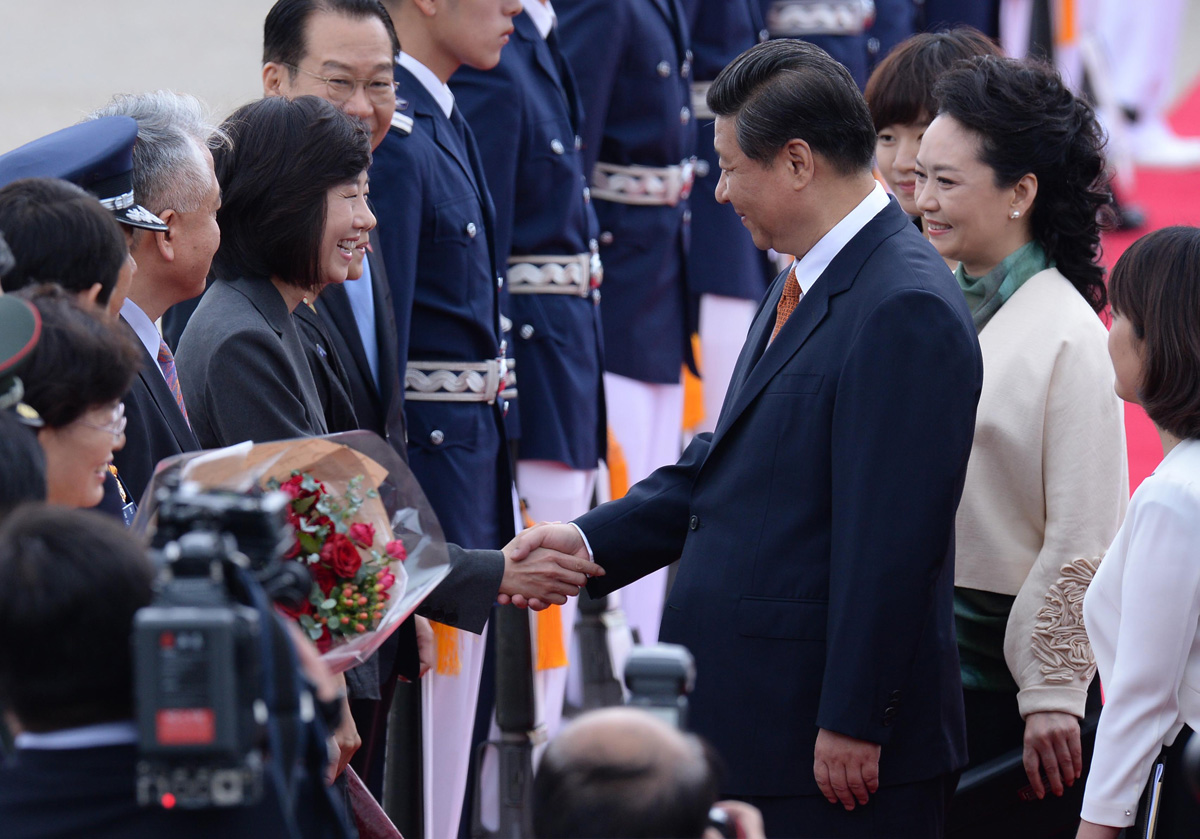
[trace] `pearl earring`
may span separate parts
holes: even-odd
[[[1011,212],[1010,217],[1012,219],[1018,219],[1021,215],[1019,211],[1015,210]]]

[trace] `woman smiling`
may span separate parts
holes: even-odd
[[[232,139],[232,148],[214,153],[215,170],[222,190],[222,206],[217,216],[223,240],[213,262],[214,281],[181,336],[177,356],[181,386],[196,436],[205,448],[227,445],[248,439],[259,442],[325,433],[329,428],[292,311],[327,285],[346,281],[360,241],[376,223],[366,203],[367,170],[371,161],[367,130],[324,100],[307,96],[292,100],[273,96],[238,109],[223,126]]]
[[[1060,796],[1082,773],[1080,726],[1095,668],[1082,628],[1079,604],[1096,564],[1120,523],[1128,497],[1122,406],[1113,391],[1105,328],[1097,315],[1107,304],[1099,251],[1098,211],[1107,201],[1101,133],[1090,107],[1073,96],[1049,67],[982,56],[944,73],[935,89],[940,111],[923,135],[916,164],[917,201],[928,237],[943,257],[960,262],[956,273],[978,329],[985,371],[972,452],[956,524],[956,614],[972,766],[1023,745],[1025,770],[1038,798],[1048,790]]]

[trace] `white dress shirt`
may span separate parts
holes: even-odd
[[[53,750],[77,749],[129,744],[137,743],[137,730],[134,723],[126,721],[106,723],[41,733],[23,732],[14,737],[14,745],[19,749]]]
[[[407,53],[401,52],[397,60],[399,65],[409,71],[426,89],[433,97],[442,110],[445,116],[449,119],[453,110],[455,101],[454,96],[449,86],[441,81],[428,67]]]
[[[832,228],[802,257],[793,264],[801,291],[806,294],[837,255],[872,219],[888,205],[890,198],[877,180],[872,190],[863,200]]]
[[[1086,788],[1081,817],[1094,824],[1123,827],[1133,823],[1137,805],[1152,764],[1163,746],[1172,744],[1185,723],[1200,731],[1200,440],[1182,440],[1133,494],[1125,520],[1087,591],[1084,602],[1084,621],[1106,695]]]
[[[160,347],[161,336],[154,323],[137,304],[127,297],[124,301],[120,311],[120,315],[134,331],[151,357],[157,360]],[[165,377],[160,365],[156,364],[155,368]]]
[[[550,2],[541,2],[541,0],[527,0],[523,5],[523,9],[531,19],[541,36],[545,39],[553,29],[557,22],[556,14]]]

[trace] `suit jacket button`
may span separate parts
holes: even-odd
[[[699,523],[699,519],[697,515],[692,515],[689,520],[689,528],[694,531],[698,529]]]
[[[521,328],[519,332],[520,337],[526,340],[531,339],[536,332],[532,324],[524,324]]]
[[[680,114],[680,121],[682,125],[686,125],[690,122],[691,118],[691,112],[689,108],[685,106],[681,109]]]
[[[894,690],[890,696],[890,703],[893,705],[898,705],[902,698],[902,692],[899,690]]]
[[[476,225],[472,222],[468,222],[465,228],[465,231],[468,237],[472,239],[476,237],[477,233],[477,229]]]
[[[558,139],[556,138],[551,141],[550,146],[554,154],[561,155],[564,153],[565,149],[564,144]]]
[[[657,64],[656,69],[659,76],[663,78],[668,78],[671,74],[671,64],[664,59]]]
[[[429,438],[430,443],[435,446],[439,446],[444,442],[445,436],[443,431],[439,430],[435,430],[430,433]]]
[[[599,237],[599,241],[601,245],[611,245],[614,241],[614,234],[610,231],[602,231]]]

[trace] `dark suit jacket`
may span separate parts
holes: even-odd
[[[328,326],[320,315],[303,302],[292,311],[323,409],[328,432],[333,433],[356,430],[361,428],[350,393],[351,386],[346,368],[335,347],[335,341]],[[339,286],[332,286],[321,293],[324,294]]]
[[[485,72],[463,66],[450,80],[458,105],[477,136],[488,138],[479,146],[490,192],[496,207],[495,238],[502,272],[510,256],[587,253],[599,232],[595,215],[585,195],[586,179],[574,140],[583,120],[579,100],[565,60],[558,59],[527,13],[514,18],[515,31],[496,68]],[[602,379],[603,352],[597,294],[585,297],[551,294],[507,295],[505,313],[513,322],[510,346],[517,363],[521,433],[520,458],[561,462],[575,469],[594,469],[605,451],[606,439]]]
[[[371,172],[372,192],[378,220],[379,248],[391,286],[400,346],[408,348],[408,360],[486,361],[497,357],[501,348],[500,301],[493,238],[494,215],[479,156],[469,131],[466,145],[438,104],[413,75],[399,65],[395,69],[401,113],[414,119],[410,134],[393,128],[375,151]],[[494,548],[507,542],[514,530],[511,469],[508,458],[502,399],[492,403],[406,400],[410,464],[443,527],[447,540],[472,548]],[[404,380],[405,365],[402,360],[399,379]]]
[[[774,342],[767,346],[785,273],[774,282],[750,330],[715,430],[696,437],[677,465],[662,468],[634,487],[627,497],[600,507],[578,520],[606,574],[589,585],[592,595],[605,594],[682,557],[662,621],[661,640],[687,645],[696,658],[697,678],[689,718],[695,730],[712,741],[729,766],[729,794],[779,796],[817,794],[811,762],[818,727],[882,744],[880,784],[891,785],[935,777],[966,765],[962,694],[952,610],[954,518],[965,475],[982,377],[982,361],[968,308],[945,265],[893,200],[836,257],[803,299]]]
[[[151,356],[130,326],[121,318],[121,326],[142,351],[142,366],[124,400],[127,423],[125,447],[114,453],[114,462],[124,483],[135,501],[139,503],[159,461],[183,453],[197,450],[201,447],[160,372],[157,359]]]
[[[194,432],[202,447],[213,448],[245,441],[264,442],[327,433],[324,413],[294,319],[276,288],[267,280],[241,278],[230,281],[216,279],[207,290],[180,338],[176,364]]]
[[[376,338],[379,363],[379,385],[372,374],[345,287],[339,284],[324,289],[316,301],[316,308],[329,331],[333,347],[343,366],[359,428],[373,431],[388,440],[406,463],[408,458],[399,361],[406,353],[407,347],[399,345],[393,303],[384,261],[378,254],[377,236],[375,250],[369,251],[367,257],[374,301]]]
[[[662,167],[678,164],[695,153],[695,122],[690,113],[690,68],[686,20],[677,0],[561,0],[555,2],[562,48],[574,72],[583,106],[582,151],[584,171],[590,178],[595,162]],[[685,259],[688,246],[688,201],[682,200],[675,206],[640,206],[594,200],[601,231],[599,241],[605,272],[601,309],[607,371],[638,380],[655,383],[679,383],[682,364],[691,359]]]
[[[137,751],[134,744],[102,747],[56,750],[18,750],[9,762],[0,767],[0,833],[7,839],[141,839],[212,839],[287,839],[288,835],[279,812],[280,803],[269,780],[263,799],[252,807],[203,811],[144,809],[137,805],[135,787]],[[305,837],[342,835],[325,830],[308,818],[298,822]]]

